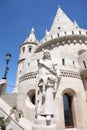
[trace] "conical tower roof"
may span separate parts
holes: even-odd
[[[49,33],[51,35],[59,33],[59,32],[68,30],[72,29],[72,30],[76,28],[73,24],[74,24],[69,18],[63,11],[60,7],[60,5],[58,9],[55,17],[50,30]]]
[[[80,28],[76,22],[77,21],[73,21],[73,23],[70,18],[66,15],[60,7],[59,7],[57,11],[56,16],[54,18],[53,22],[49,31],[49,33],[46,29],[46,33],[44,38],[42,39],[41,40],[39,45],[38,43],[38,46],[36,50],[36,52],[37,52],[44,48],[48,48],[47,47],[52,45],[57,43],[58,46],[62,44],[64,45],[64,40],[63,42],[59,42],[65,39],[63,38],[69,39],[67,38],[72,38],[72,40],[74,36],[76,36],[80,38],[84,36],[87,36],[87,30]],[[65,43],[67,43],[66,41]]]
[[[32,28],[30,34],[28,35],[30,36],[26,38],[25,43],[27,42],[31,42],[36,43],[38,42],[35,35],[35,31],[34,28]]]

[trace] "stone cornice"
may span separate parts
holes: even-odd
[[[67,77],[79,79],[81,78],[79,73],[73,71],[65,70],[61,70],[61,73],[62,77]],[[26,80],[37,78],[35,77],[40,73],[38,71],[34,72],[28,73],[20,77],[19,81],[20,83]]]
[[[25,74],[24,75],[20,77],[19,82],[21,82],[25,80],[36,78],[36,76],[38,73],[38,71],[34,72],[33,72]]]
[[[29,45],[31,44],[36,45],[39,43],[35,42],[31,42],[33,41],[29,42],[25,42],[22,44],[21,44],[20,48],[23,46],[28,44]]]

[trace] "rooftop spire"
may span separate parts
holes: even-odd
[[[63,11],[60,6],[59,4],[57,12],[52,25],[49,33],[50,33],[50,35],[54,34],[55,33],[62,32],[60,31],[65,31],[69,29],[74,28],[73,23]]]
[[[25,42],[37,42],[35,34],[34,28],[32,28],[30,33],[29,37],[26,38]]]

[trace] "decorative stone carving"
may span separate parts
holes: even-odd
[[[49,115],[53,116],[53,107],[55,95],[57,91],[60,78],[60,74],[61,75],[56,63],[53,62],[51,58],[50,54],[48,51],[44,52],[43,57],[43,59],[39,60],[38,59],[39,74],[37,80],[38,80],[37,82],[38,88],[37,101],[36,99],[37,105],[37,115],[42,115],[46,116]]]

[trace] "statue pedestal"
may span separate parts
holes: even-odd
[[[52,118],[49,116],[43,117],[45,116],[40,116],[36,119],[35,120],[35,121],[32,127],[32,130],[56,130],[56,126],[54,122],[53,118]]]
[[[54,125],[47,126],[45,125],[38,125],[34,124],[32,128],[32,130],[56,130],[56,126]]]

